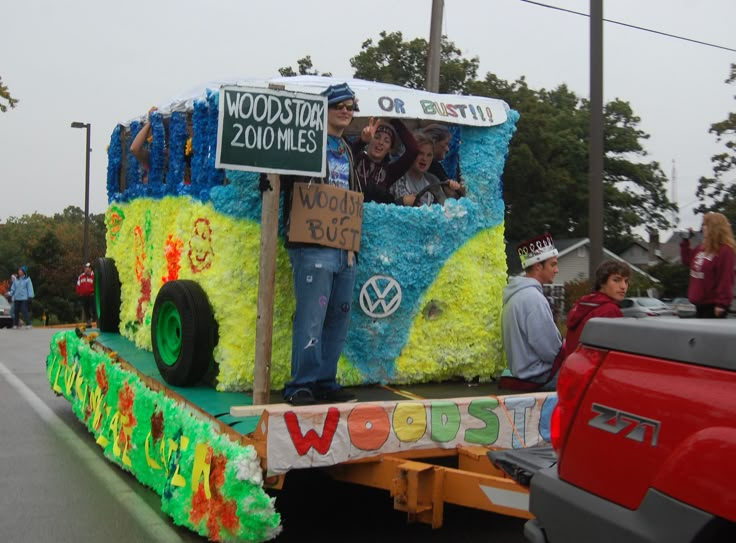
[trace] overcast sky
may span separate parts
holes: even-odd
[[[84,206],[85,130],[69,128],[73,120],[92,124],[90,213],[105,211],[106,147],[116,122],[127,121],[201,83],[233,77],[276,77],[279,66],[296,66],[296,60],[310,54],[317,69],[351,78],[350,58],[360,52],[361,43],[383,31],[402,31],[405,39],[428,38],[432,0],[377,0],[349,3],[318,0],[217,0],[129,0],[114,3],[96,0],[25,0],[4,3],[0,20],[0,75],[19,104],[0,117],[0,181],[3,189],[0,201],[0,221],[35,212],[52,215],[70,205]],[[692,215],[698,177],[712,174],[710,156],[725,149],[707,130],[736,109],[736,86],[724,84],[736,54],[608,23],[604,24],[604,101],[618,98],[629,101],[650,139],[644,143],[651,159],[659,161],[668,178],[676,165],[676,198],[682,210],[680,227],[699,226],[701,221]],[[480,78],[490,71],[511,82],[524,75],[532,88],[552,88],[564,83],[580,96],[589,97],[589,19],[517,0],[445,0],[443,31],[468,57],[480,57]],[[605,18],[736,49],[736,2],[729,0],[604,0]],[[589,0],[547,0],[547,4],[587,13]]]

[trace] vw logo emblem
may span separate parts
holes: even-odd
[[[361,289],[359,299],[361,307],[365,314],[373,318],[384,318],[389,316],[395,312],[399,307],[402,299],[402,292],[399,283],[392,277],[380,275],[375,275],[366,282]]]

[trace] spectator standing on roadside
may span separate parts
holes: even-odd
[[[13,283],[10,290],[10,294],[13,300],[14,306],[14,313],[13,318],[14,328],[20,328],[20,317],[22,316],[26,328],[32,328],[29,310],[30,301],[34,298],[34,294],[33,285],[31,280],[27,273],[27,266],[23,265],[19,267],[17,278]]]
[[[696,318],[725,318],[733,298],[735,250],[736,244],[731,226],[727,218],[722,213],[706,213],[703,218],[702,230],[703,242],[693,250],[690,246],[690,235],[683,236],[680,246],[682,263],[690,267],[688,298],[696,307]]]
[[[78,276],[76,287],[76,292],[82,301],[82,305],[87,327],[91,327],[92,320],[96,320],[94,308],[95,304],[95,298],[94,273],[89,262],[84,264],[84,271]]]

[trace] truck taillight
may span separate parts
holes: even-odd
[[[571,423],[582,398],[595,373],[601,364],[608,351],[587,347],[583,345],[568,357],[561,368],[557,383],[558,402],[552,413],[550,428],[551,440],[554,450],[560,455]]]

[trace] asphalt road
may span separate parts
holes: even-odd
[[[37,328],[30,330],[0,330],[0,507],[0,541],[5,543],[22,542],[44,543],[49,542],[200,542],[205,540],[186,529],[176,527],[167,515],[161,513],[159,495],[141,485],[130,475],[106,460],[90,435],[73,413],[68,402],[51,391],[46,378],[45,361],[54,329]],[[445,525],[437,531],[426,525],[407,524],[405,515],[392,509],[392,500],[387,492],[336,482],[319,471],[289,473],[283,490],[274,493],[284,529],[276,542],[404,542],[523,543],[523,520],[449,506],[445,508]]]

